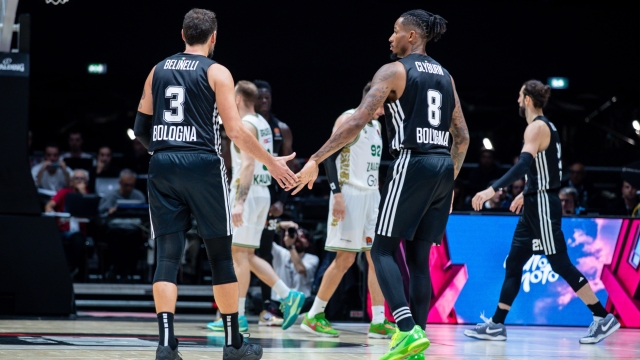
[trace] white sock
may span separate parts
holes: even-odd
[[[320,313],[324,313],[325,309],[327,305],[328,301],[324,301],[320,299],[320,298],[316,296],[316,297],[312,306],[312,307],[308,313],[308,318],[312,318],[316,315]]]
[[[278,295],[282,300],[286,299],[289,295],[290,291],[291,291],[289,287],[285,285],[285,284],[280,278],[272,288]]]
[[[238,305],[238,316],[245,316],[245,310],[246,298],[239,298]]]
[[[372,306],[372,319],[371,323],[374,324],[379,324],[384,322],[385,318],[385,309],[384,305],[380,306]]]

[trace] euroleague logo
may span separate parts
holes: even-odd
[[[523,267],[523,274],[521,280],[524,292],[530,292],[532,284],[536,284],[540,283],[542,285],[557,281],[559,277],[559,275],[553,271],[547,259],[542,257],[541,255],[533,255]],[[506,258],[503,267],[506,267]]]

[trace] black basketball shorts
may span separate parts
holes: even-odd
[[[149,204],[152,228],[152,238],[180,231],[191,229],[191,214],[196,218],[198,233],[202,238],[207,239],[232,235],[232,225],[229,192],[224,165],[219,156],[213,153],[201,152],[169,152],[165,151],[155,153],[151,158],[149,167],[148,190]]]
[[[528,248],[535,254],[540,254],[551,255],[567,251],[565,239],[561,229],[562,207],[557,191],[548,191],[542,190],[535,193],[524,196],[524,205],[523,213],[517,225],[513,239],[513,245]]]
[[[454,171],[451,157],[446,155],[438,155],[412,154],[412,150],[402,150],[399,157],[394,160],[389,168],[385,184],[382,190],[376,229],[376,234],[389,237],[398,237],[410,240],[419,240],[428,241],[439,245],[442,241],[449,215],[451,205],[454,182]]]

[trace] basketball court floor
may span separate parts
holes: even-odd
[[[158,329],[154,314],[145,315],[120,313],[81,313],[77,320],[8,319],[0,320],[0,359],[28,360],[51,359],[59,360],[74,359],[128,359],[145,360],[154,359]],[[512,326],[508,328],[508,342],[484,342],[467,338],[461,333],[469,326],[455,325],[429,325],[427,334],[433,345],[426,351],[427,359],[640,359],[640,330],[621,329],[608,339],[597,345],[580,345],[577,340],[586,333],[586,328],[530,327]],[[387,350],[388,340],[375,340],[366,338],[367,324],[338,323],[334,326],[342,332],[340,338],[319,338],[311,336],[295,325],[287,331],[277,328],[250,326],[250,341],[260,343],[264,349],[264,360],[284,359],[334,360],[341,359],[377,359]],[[222,334],[211,332],[204,327],[209,318],[201,316],[176,315],[175,330],[180,340],[180,351],[184,360],[207,359],[221,359]]]

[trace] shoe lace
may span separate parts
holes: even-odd
[[[588,335],[586,336],[593,336],[598,327],[599,322],[595,320],[590,324],[590,325],[588,329]]]
[[[486,326],[484,325],[492,323],[492,318],[486,318],[486,317],[483,311],[480,316],[480,317],[483,321],[483,323],[477,323],[476,327],[478,328],[481,327]]]

